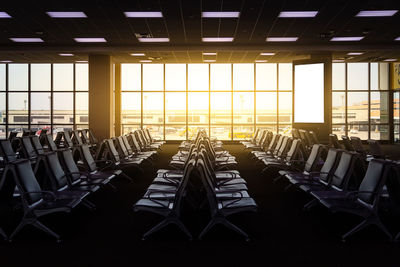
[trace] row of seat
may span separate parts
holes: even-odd
[[[9,205],[13,205],[13,209],[18,208],[22,209],[23,216],[19,224],[9,237],[1,228],[0,233],[7,239],[12,240],[17,233],[25,226],[29,224],[53,236],[60,242],[60,236],[44,225],[38,220],[42,216],[57,212],[69,212],[80,204],[92,210],[96,207],[88,198],[102,187],[109,187],[116,192],[115,186],[111,182],[117,177],[122,177],[132,180],[132,172],[126,172],[125,163],[142,153],[132,149],[129,145],[129,138],[134,139],[135,132],[125,136],[105,140],[99,145],[99,149],[107,143],[107,150],[101,158],[98,153],[94,155],[89,144],[84,143],[70,147],[57,146],[51,135],[42,135],[45,145],[43,147],[37,135],[26,135],[18,138],[21,146],[16,153],[13,149],[10,140],[0,140],[1,167],[0,172],[0,189],[1,199]],[[119,151],[125,151],[121,147],[132,152],[124,158],[119,158],[119,153],[113,154],[116,150],[114,143],[118,140],[127,140],[127,144],[118,144]],[[153,140],[153,144],[146,144],[147,147],[161,146]],[[77,162],[74,157],[74,153],[80,156]],[[145,156],[151,156],[156,153],[150,153]]]
[[[399,181],[399,163],[392,161],[370,157],[367,162],[363,155],[354,151],[347,151],[342,149],[330,148],[321,144],[313,144],[309,154],[303,152],[300,148],[304,146],[302,138],[294,138],[266,133],[264,134],[272,136],[265,146],[269,149],[261,149],[248,144],[256,142],[256,138],[243,143],[247,149],[253,146],[252,156],[257,159],[256,163],[261,163],[265,166],[262,172],[273,178],[275,182],[280,179],[285,178],[289,183],[285,190],[294,187],[307,193],[314,198],[303,207],[307,210],[317,204],[321,204],[334,212],[341,211],[361,216],[364,220],[358,225],[342,236],[342,240],[371,224],[377,225],[391,239],[391,235],[381,221],[378,212],[382,198],[397,198],[400,192]]]
[[[230,169],[237,165],[236,158],[223,149],[222,142],[208,139],[205,131],[200,130],[194,141],[184,141],[179,147],[178,153],[173,156],[170,165],[173,170],[163,169],[158,170],[156,176],[141,199],[133,205],[134,211],[147,211],[164,216],[164,220],[152,228],[143,235],[143,240],[155,232],[170,224],[176,224],[187,236],[191,240],[193,235],[182,222],[181,217],[183,201],[188,202],[193,209],[204,207],[207,202],[212,219],[199,235],[200,240],[215,224],[222,224],[249,239],[248,234],[226,219],[229,215],[247,211],[257,211],[257,206],[253,199],[249,196],[245,180],[240,177],[239,171]],[[202,192],[200,197],[194,197]]]

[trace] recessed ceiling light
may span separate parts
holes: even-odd
[[[14,61],[9,60],[1,60],[0,62],[3,63],[10,63]]]
[[[357,36],[359,37],[335,37],[331,38],[330,42],[331,41],[359,41],[363,39],[365,37],[361,36]]]
[[[202,61],[204,62],[216,62],[216,60],[205,59],[205,60]]]
[[[87,18],[86,14],[83,12],[64,12],[52,11],[48,11],[50,12],[46,12],[50,17],[55,18]]]
[[[45,42],[40,38],[9,38],[11,41],[16,42]]]
[[[129,55],[134,56],[145,56],[145,53],[132,53]]]
[[[281,11],[278,17],[283,18],[302,18],[315,17],[318,13],[318,11]]]
[[[202,55],[207,56],[215,56],[218,54],[215,52],[203,52]]]
[[[263,52],[259,54],[262,56],[272,56],[276,54],[277,53],[271,52]]]
[[[86,43],[97,42],[108,42],[104,39],[106,38],[74,38],[75,41],[78,42]]]
[[[141,60],[139,62],[146,63],[150,63],[153,61],[151,60]]]
[[[88,63],[88,61],[86,60],[81,60],[77,61],[74,62],[78,63]]]
[[[202,40],[204,42],[233,42],[234,38],[232,37],[203,37]]]
[[[363,52],[348,52],[347,55],[356,56],[357,55],[361,55],[365,53]]]
[[[363,10],[365,11],[361,11],[355,16],[358,17],[384,17],[391,16],[395,15],[398,11],[399,10]]]
[[[400,37],[398,37],[394,40],[396,41],[400,41]]]
[[[162,12],[152,11],[147,11],[143,12],[124,12],[125,16],[131,18],[161,18],[163,17]]]
[[[11,18],[11,17],[8,13],[4,12],[0,12],[0,18]]]
[[[202,12],[202,17],[205,18],[238,18],[240,14],[240,12],[232,11],[230,12]]]
[[[70,53],[59,53],[59,56],[74,56],[74,54]]]
[[[269,37],[265,39],[267,40],[265,41],[270,42],[294,42],[298,40],[298,37]]]
[[[394,62],[399,60],[397,59],[386,59],[383,61],[390,62]]]
[[[256,63],[263,63],[268,62],[268,60],[255,60]]]
[[[138,38],[138,41],[141,42],[168,42],[170,41],[169,38]]]
[[[334,59],[333,62],[336,63],[340,63],[346,61],[342,59]]]

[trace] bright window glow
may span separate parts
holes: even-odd
[[[131,18],[161,18],[163,17],[162,12],[148,11],[142,12],[142,11],[140,12],[124,12],[125,16]]]
[[[202,12],[202,17],[205,18],[238,18],[240,14],[240,12]]]
[[[143,67],[143,90],[152,91],[152,90],[156,91],[160,91],[164,89],[164,76],[163,72],[164,66],[163,64],[144,64]]]
[[[318,13],[318,11],[281,11],[278,17],[283,18],[302,18],[315,17]]]
[[[237,91],[244,90],[250,90],[250,91],[254,90],[254,64],[234,64],[233,67],[233,90]]]
[[[51,65],[49,64],[31,64],[31,91],[50,91],[51,89]]]
[[[50,17],[55,18],[87,18],[86,14],[83,12],[55,12],[49,11],[51,12],[46,12]]]
[[[358,17],[384,17],[391,16],[395,15],[398,11],[399,10],[364,10],[366,11],[361,11],[355,16]]]
[[[298,37],[269,37],[265,39],[267,40],[265,41],[270,42],[294,42],[298,40]]]
[[[174,90],[185,91],[186,89],[186,64],[166,64],[165,67],[165,90]]]
[[[231,64],[211,64],[211,71],[210,75],[211,83],[211,90],[231,91]]]
[[[275,63],[270,63],[266,64],[256,64],[256,90],[260,91],[261,90],[270,90],[272,91],[277,90],[277,64]]]
[[[121,64],[121,90],[125,91],[140,91],[141,89],[141,64]]]
[[[294,92],[295,96],[294,101],[294,123],[324,123],[324,63],[319,63],[317,64],[295,65],[295,85]]]
[[[191,91],[208,91],[209,87],[209,65],[207,64],[188,64],[188,90]]]
[[[232,37],[203,37],[202,40],[204,42],[233,42],[234,38]]]

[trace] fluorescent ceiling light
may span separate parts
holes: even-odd
[[[215,56],[218,54],[215,52],[203,52],[202,55],[205,56]]]
[[[11,18],[11,17],[8,13],[4,12],[0,12],[0,18]]]
[[[329,41],[359,41],[363,39],[365,37],[361,36],[357,36],[359,37],[334,37]]]
[[[14,61],[9,60],[1,60],[0,62],[3,63],[10,63]]]
[[[346,61],[342,59],[334,59],[333,62],[336,63],[340,63]]]
[[[163,17],[162,12],[148,11],[144,11],[146,12],[124,12],[125,16],[131,18],[161,18]]]
[[[151,60],[141,60],[139,62],[146,63],[150,63],[153,61]]]
[[[347,53],[347,55],[355,56],[364,54],[364,52],[351,52]]]
[[[74,54],[70,53],[59,53],[59,56],[74,56]]]
[[[141,42],[168,42],[170,41],[169,38],[138,38],[138,41]]]
[[[77,42],[87,43],[96,42],[108,42],[103,38],[75,38],[73,39]]]
[[[9,38],[11,41],[16,42],[45,42],[40,38]]]
[[[255,60],[256,63],[263,63],[268,62],[268,60]]]
[[[202,12],[202,17],[205,18],[238,18],[240,14],[240,12],[232,11],[230,12]]]
[[[204,42],[233,42],[234,38],[232,37],[203,37],[202,40]]]
[[[365,11],[361,11],[355,16],[358,17],[384,17],[391,16],[395,15],[398,11],[399,10],[363,10]]]
[[[400,41],[400,37],[398,37],[394,40],[396,41]]]
[[[298,40],[298,37],[269,37],[265,39],[267,40],[265,41],[270,42],[294,42]]]
[[[74,62],[78,63],[88,63],[88,61],[86,60],[81,60],[77,61]]]
[[[318,11],[281,11],[278,17],[283,18],[302,18],[315,17],[318,13]]]
[[[399,60],[397,59],[386,59],[383,61],[390,62],[394,62]]]
[[[207,59],[209,60],[203,60],[203,62],[215,62],[217,60],[211,60]]]
[[[145,56],[145,53],[132,53],[129,55],[134,56]]]
[[[277,53],[271,52],[263,52],[259,54],[262,56],[272,56],[276,54]]]
[[[87,18],[86,14],[83,12],[67,12],[49,11],[51,12],[46,12],[50,17],[55,18]]]

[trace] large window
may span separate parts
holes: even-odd
[[[340,137],[341,135],[356,136],[365,139],[389,140],[389,134],[389,68],[389,63],[377,63],[333,63],[332,84],[332,132],[336,134]]]
[[[292,121],[292,64],[262,63],[264,64],[122,64],[121,68],[122,128],[123,134],[138,128],[149,128],[153,135],[168,140],[179,140],[193,137],[197,130],[201,128],[206,129],[212,136],[220,139],[231,140],[247,138],[253,133],[255,128],[262,128],[285,134],[290,134]]]
[[[88,64],[59,64],[41,63],[39,64],[0,64],[0,138],[7,138],[9,131],[20,131],[26,129],[46,129],[54,134],[58,131],[69,130],[76,128],[87,128],[89,123],[88,118]]]

